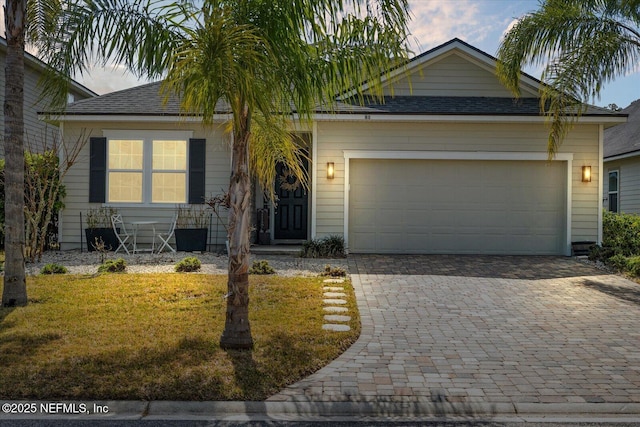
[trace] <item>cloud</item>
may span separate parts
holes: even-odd
[[[487,20],[481,9],[482,3],[477,1],[467,0],[409,0],[413,20],[409,24],[413,39],[417,39],[418,51],[423,51],[456,37],[475,45],[484,40],[495,28],[495,21]]]
[[[80,76],[76,76],[75,80],[99,94],[103,94],[121,90],[147,83],[147,80],[137,77],[128,71],[124,65],[108,65],[104,67],[98,66],[92,66],[89,71]]]

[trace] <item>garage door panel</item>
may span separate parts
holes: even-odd
[[[422,253],[560,254],[564,252],[566,217],[566,162],[462,161],[420,160],[357,160],[350,161],[350,208],[349,245],[352,252]]]

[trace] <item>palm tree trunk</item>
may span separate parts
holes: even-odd
[[[7,48],[5,76],[4,122],[5,128],[4,142],[5,154],[5,269],[2,306],[27,305],[24,252],[25,239],[24,220],[24,120],[23,116],[24,94],[24,30],[26,7],[26,0],[6,0],[6,26]]]
[[[229,213],[229,252],[227,305],[225,327],[220,340],[220,346],[225,349],[249,349],[253,347],[249,318],[249,283],[248,279],[250,244],[249,236],[250,232],[250,212],[251,184],[249,174],[248,149],[250,114],[246,109],[241,118],[234,123],[234,137],[232,153],[232,172],[229,191],[230,206]]]

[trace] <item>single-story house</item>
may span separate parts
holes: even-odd
[[[38,112],[45,108],[48,100],[41,97],[41,90],[38,84],[47,66],[43,61],[25,51],[24,60],[25,69],[24,84],[24,130],[25,145],[35,151],[41,151],[45,146],[50,147],[53,141],[51,139],[58,136],[58,130],[38,119]],[[97,94],[76,81],[72,81],[68,96],[70,102],[76,101],[97,96]],[[7,50],[6,38],[0,37],[0,71],[5,69]],[[0,109],[0,134],[3,142],[4,131],[4,111]],[[0,74],[0,87],[5,88],[5,74],[3,70]],[[4,158],[4,141],[0,146],[0,158]],[[4,89],[0,94],[0,105],[4,103]],[[45,137],[50,140],[45,141]]]
[[[605,130],[604,139],[604,208],[612,212],[620,212],[640,214],[640,100],[636,100],[620,112],[628,115],[627,122]]]
[[[603,130],[625,120],[625,115],[590,106],[568,135],[553,161],[547,155],[548,128],[539,110],[539,81],[525,74],[521,78],[522,98],[516,100],[495,76],[495,58],[456,38],[413,58],[406,67],[392,72],[385,81],[386,101],[359,106],[341,97],[337,113],[317,112],[311,126],[291,125],[307,139],[310,161],[310,191],[281,189],[279,206],[265,204],[260,191],[256,191],[255,207],[270,209],[270,244],[288,243],[334,235],[344,236],[347,249],[354,253],[571,254],[571,241],[601,241]],[[228,116],[222,106],[215,125],[204,127],[199,118],[182,116],[174,99],[162,105],[157,82],[73,103],[60,118],[66,141],[85,131],[92,137],[79,161],[66,176],[67,196],[61,217],[60,240],[62,250],[81,246],[80,212],[99,206],[116,207],[127,220],[161,219],[168,222],[177,203],[196,203],[229,187],[230,153],[225,127]],[[224,245],[225,234],[222,228],[211,237],[213,244]],[[157,160],[167,155],[181,160],[165,162]]]

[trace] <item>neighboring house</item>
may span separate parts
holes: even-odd
[[[310,128],[296,123],[296,130],[307,137],[312,164],[310,192],[281,190],[278,207],[269,206],[271,243],[292,242],[332,235],[343,235],[349,251],[385,253],[570,254],[572,241],[601,241],[602,135],[606,127],[624,122],[626,116],[590,106],[570,132],[553,161],[547,160],[548,127],[539,111],[538,80],[522,74],[522,98],[518,100],[495,78],[495,58],[456,38],[413,59],[404,70],[398,68],[386,81],[387,102],[360,107],[340,98],[336,114],[318,111]],[[229,119],[223,104],[215,126],[204,127],[198,117],[181,117],[175,98],[162,105],[158,82],[74,103],[61,118],[65,139],[71,140],[85,129],[93,139],[66,178],[67,196],[61,222],[60,239],[63,249],[80,247],[81,232],[80,213],[91,207],[115,206],[128,221],[151,219],[168,222],[177,202],[196,203],[229,187],[230,153],[224,122]],[[256,191],[256,207],[263,207],[260,191]],[[583,170],[590,168],[589,182],[583,182]],[[224,245],[224,232],[212,243]],[[169,164],[162,161],[164,155],[178,160]]]
[[[606,130],[604,136],[604,169],[605,173],[604,186],[604,208],[612,212],[620,212],[640,214],[640,100],[636,100],[620,112],[628,115],[628,122]]]
[[[25,52],[24,106],[25,146],[30,147],[37,151],[42,150],[45,138],[53,138],[52,131],[58,137],[56,128],[38,119],[38,112],[46,106],[46,102],[40,99],[41,90],[37,85],[47,65],[31,54]],[[70,102],[97,96],[93,91],[74,81],[71,86],[69,96]],[[0,106],[4,103],[5,76],[4,72],[7,49],[6,39],[0,37],[0,81],[2,89],[0,96]],[[4,137],[4,112],[0,109],[0,137]],[[0,143],[0,158],[4,158],[4,143]],[[48,145],[52,144],[49,139]]]

